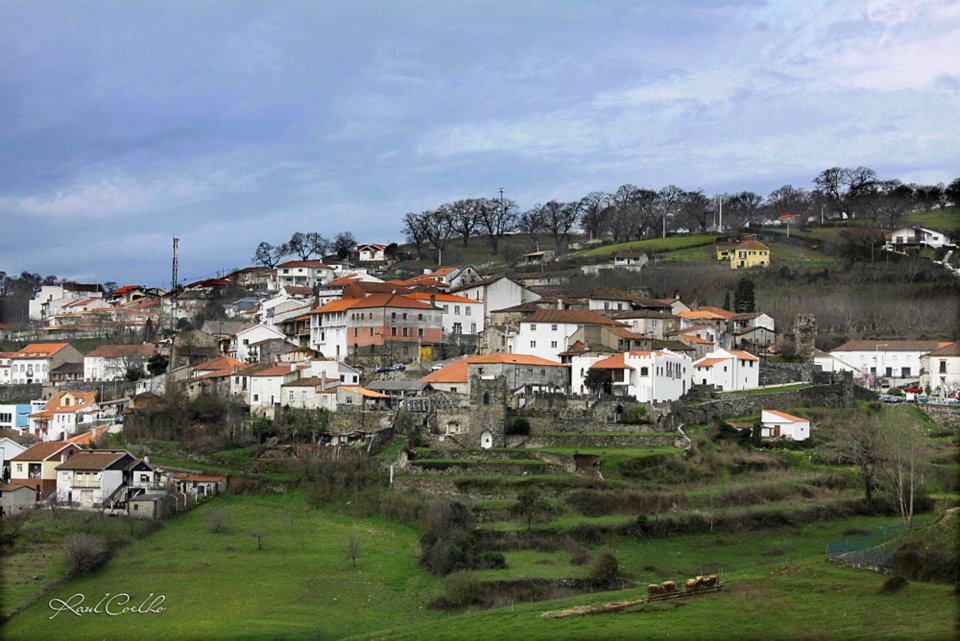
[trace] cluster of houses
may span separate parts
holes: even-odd
[[[914,385],[928,391],[934,396],[944,397],[954,395],[960,388],[960,342],[933,340],[908,340],[888,339],[884,340],[849,340],[828,352],[816,351],[814,361],[825,372],[851,372],[856,380],[866,387],[876,388],[899,387]]]
[[[124,449],[94,448],[93,435],[88,432],[69,439],[42,442],[26,445],[9,436],[0,437],[4,483],[0,483],[0,516],[8,516],[46,504],[71,508],[102,511],[111,514],[123,514],[142,519],[160,519],[192,503],[225,491],[227,486],[226,477],[167,470],[151,465],[148,459],[136,457]]]

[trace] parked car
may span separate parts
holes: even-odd
[[[881,402],[890,403],[903,403],[905,399],[901,396],[893,395],[889,395],[885,394],[880,396],[879,399]]]
[[[404,364],[400,363],[396,363],[389,369],[392,371],[405,371],[406,367]]]
[[[376,374],[388,373],[394,371],[392,367],[390,366],[384,366],[375,369],[374,372]]]
[[[908,393],[917,394],[921,394],[925,391],[921,388],[916,386],[907,386],[902,388],[901,388],[903,392]]]

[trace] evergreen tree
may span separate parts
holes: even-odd
[[[724,302],[723,309],[727,311],[732,311],[731,302],[731,290],[726,290]]]
[[[750,313],[755,311],[755,287],[753,281],[747,278],[743,278],[738,283],[734,295],[734,311],[738,313]]]

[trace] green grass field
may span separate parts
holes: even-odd
[[[685,249],[693,247],[707,246],[711,247],[718,236],[714,234],[695,234],[691,235],[679,235],[645,240],[633,241],[573,252],[573,257],[582,257],[586,258],[610,256],[618,252],[627,251],[665,252]]]
[[[960,207],[953,206],[945,208],[941,210],[937,209],[925,212],[917,212],[909,214],[905,220],[905,224],[914,224],[919,225],[947,233],[951,233],[955,234],[960,233]]]

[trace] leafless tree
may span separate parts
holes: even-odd
[[[905,528],[912,527],[916,494],[920,488],[922,476],[929,462],[929,448],[925,438],[916,425],[905,421],[890,425],[884,430],[886,453],[882,471],[885,484],[895,497],[898,512]]]
[[[434,210],[429,210],[422,213],[421,217],[423,228],[428,243],[437,251],[443,251],[454,232],[452,217],[448,205],[442,205]]]
[[[311,254],[311,248],[304,233],[300,232],[294,232],[287,243],[290,253],[296,255],[302,260],[307,260]]]
[[[217,509],[210,512],[207,517],[207,524],[211,532],[217,534],[227,531],[228,521],[227,513],[223,510]]]
[[[856,202],[860,196],[864,194],[877,179],[876,173],[872,170],[861,166],[852,169],[839,167],[832,167],[821,172],[814,180],[817,191],[824,195],[826,201],[836,213],[856,214]]]
[[[874,492],[882,466],[887,456],[887,439],[884,434],[884,426],[877,413],[858,413],[837,424],[832,438],[825,446],[826,452],[841,462],[852,464],[858,468],[864,488],[864,498],[867,504],[872,504]]]
[[[460,237],[463,246],[467,247],[471,236],[475,235],[480,225],[479,215],[480,203],[480,199],[461,199],[449,204],[448,209],[450,216],[453,233]]]
[[[479,223],[486,233],[493,251],[498,252],[500,242],[503,236],[515,230],[518,222],[517,205],[512,199],[485,199],[480,200],[478,208],[478,215]]]
[[[321,258],[330,252],[332,245],[331,241],[319,233],[317,232],[311,232],[306,234],[306,241],[309,251],[308,256],[316,256]]]
[[[763,199],[760,195],[749,191],[745,191],[724,197],[724,219],[731,229],[739,229],[759,221]]]
[[[676,216],[685,197],[685,192],[680,188],[674,185],[669,185],[659,190],[657,204],[661,230],[661,235],[665,238],[669,223],[668,221]]]
[[[403,216],[403,231],[408,243],[414,246],[418,259],[424,258],[424,249],[428,241],[423,215],[409,212]]]
[[[273,269],[284,257],[290,253],[289,247],[285,244],[275,246],[266,242],[262,242],[258,245],[253,258],[253,262],[264,266]]]
[[[771,192],[767,198],[767,216],[770,218],[775,218],[781,213],[786,212],[803,214],[810,211],[811,203],[810,193],[802,189],[796,188],[788,184],[782,186]]]
[[[579,200],[580,220],[581,228],[587,233],[590,239],[598,238],[606,231],[610,209],[610,205],[612,201],[611,195],[604,192],[596,191],[588,194]]]
[[[559,251],[577,222],[579,212],[578,203],[563,203],[552,200],[538,207],[538,217],[542,222],[543,228],[553,237],[555,248]]]
[[[714,211],[712,199],[708,198],[701,189],[696,191],[686,192],[679,209],[679,218],[683,225],[692,231],[698,230],[702,232],[706,232]]]
[[[544,222],[542,218],[541,211],[542,205],[537,204],[531,209],[520,215],[517,224],[517,230],[528,235],[532,243],[535,239],[535,235],[544,230]]]

